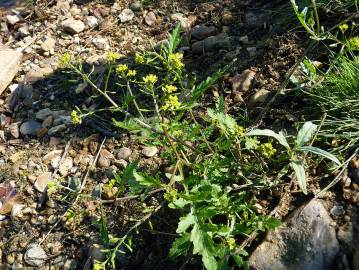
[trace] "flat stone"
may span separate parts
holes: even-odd
[[[31,245],[27,250],[24,255],[24,259],[27,264],[38,267],[45,263],[45,262],[48,258],[47,254],[46,253],[40,246],[36,245]]]
[[[80,20],[68,19],[64,21],[63,20],[62,24],[61,24],[64,30],[65,31],[71,34],[77,34],[81,32],[85,29],[85,24]]]
[[[49,116],[53,114],[53,113],[49,108],[45,108],[40,110],[36,113],[36,116],[35,114],[36,119],[40,120],[44,120]]]
[[[42,41],[41,48],[44,52],[47,52],[54,49],[55,48],[56,40],[54,38],[50,37],[48,37],[43,43]]]
[[[63,155],[62,154],[63,150],[55,150],[51,151],[45,155],[42,159],[44,164],[48,165],[55,157]]]
[[[114,160],[114,156],[106,149],[102,149],[100,152],[99,157],[97,163],[97,164],[99,168],[108,168],[111,164],[111,160]]]
[[[67,128],[65,124],[60,124],[62,125],[58,125],[53,127],[48,130],[48,133],[50,136],[63,131],[67,129],[65,128]]]
[[[249,259],[250,266],[258,270],[285,270],[290,269],[313,270],[321,270],[330,269],[339,251],[339,244],[336,235],[335,228],[331,226],[332,220],[320,200],[313,199],[305,206],[295,211],[291,217],[283,224],[275,230],[268,233],[264,241],[258,246]]]
[[[17,15],[8,15],[7,14],[6,19],[9,25],[13,25],[21,21],[22,20],[21,16]]]
[[[130,9],[125,9],[119,14],[118,18],[120,19],[121,23],[127,22],[132,20],[135,16],[134,12]]]
[[[58,170],[60,174],[60,175],[64,177],[68,175],[70,171],[73,166],[73,161],[71,157],[66,157],[60,165]]]
[[[13,138],[18,139],[20,135],[19,128],[18,124],[16,123],[14,123],[9,126],[10,133]]]
[[[117,153],[117,158],[119,159],[128,160],[132,153],[131,149],[126,147],[122,147],[122,149],[121,147]]]
[[[29,27],[26,25],[21,26],[18,30],[18,31],[22,37],[25,37],[30,35]]]
[[[135,0],[137,1],[133,1],[130,6],[130,9],[136,12],[141,11],[142,7],[142,5],[141,1],[139,1]]]
[[[1,58],[0,65],[0,96],[2,93],[11,82],[17,73],[20,67],[20,63],[22,58],[22,53],[19,51],[8,49],[0,49],[0,60]]]
[[[220,49],[222,49],[229,48],[231,43],[230,44],[230,39],[226,34],[222,34],[222,33],[215,36],[211,36],[204,39],[205,40],[198,41],[192,44],[192,49],[193,53],[200,54],[213,51]]]
[[[145,17],[145,21],[147,25],[151,26],[155,24],[157,19],[155,13],[151,11],[147,13]]]
[[[94,28],[98,26],[98,19],[94,16],[88,16],[86,19],[86,25],[91,28]]]
[[[92,42],[97,49],[102,50],[108,50],[110,47],[108,43],[108,40],[105,38],[94,38],[92,41]]]
[[[41,173],[37,178],[35,183],[34,186],[35,187],[37,191],[41,192],[45,192],[44,191],[51,179],[51,173],[49,172],[44,172],[46,173]]]
[[[145,146],[147,147],[143,147],[142,152],[143,155],[147,157],[152,157],[156,155],[158,151],[157,147],[153,146]]]
[[[213,26],[200,25],[196,25],[192,30],[191,32],[191,36],[196,39],[198,40],[202,40],[206,38],[215,34],[216,32],[216,28]]]
[[[266,101],[271,92],[271,91],[264,89],[260,89],[260,90],[250,97],[249,102],[249,107],[253,107],[257,105],[258,104],[262,103]]]
[[[20,133],[23,135],[36,135],[36,132],[42,127],[40,123],[34,120],[29,120],[31,121],[24,122],[20,127]]]
[[[230,81],[232,89],[232,91],[237,92],[245,93],[249,90],[252,85],[252,83],[256,74],[253,70],[247,69],[240,74],[236,74]]]

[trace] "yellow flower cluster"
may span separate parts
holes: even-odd
[[[82,120],[81,117],[82,116],[78,114],[77,111],[73,110],[71,113],[71,120],[74,125],[76,125],[81,124]]]
[[[345,33],[349,28],[348,24],[342,24],[339,26],[339,30],[343,33]]]
[[[128,77],[132,77],[136,76],[137,73],[136,70],[128,70],[127,75]]]
[[[229,247],[230,250],[234,250],[236,246],[236,242],[234,238],[230,237],[231,238],[227,239],[227,243]]]
[[[122,57],[121,56],[119,53],[115,52],[108,52],[106,56],[108,62],[114,62]]]
[[[145,60],[144,56],[138,53],[136,53],[135,56],[135,62],[138,64],[142,64],[146,61]]]
[[[169,110],[175,110],[179,108],[181,104],[177,96],[173,95],[169,95],[167,99],[165,99],[165,103],[162,107],[162,109],[166,111]]]
[[[183,58],[183,54],[179,53],[173,53],[175,54],[170,54],[169,56],[169,60],[172,65],[174,68],[175,69],[179,70],[183,68],[184,66],[183,61],[182,63]]]
[[[266,142],[268,143],[261,144],[258,149],[263,155],[269,158],[273,156],[277,151],[278,150],[274,149],[271,142]]]
[[[119,64],[116,68],[116,72],[120,74],[122,74],[128,70],[128,66],[125,64]]]
[[[72,56],[68,53],[66,53],[62,55],[59,59],[60,65],[64,66],[64,67],[68,65],[68,63],[69,65],[72,59]]]
[[[146,84],[154,84],[157,80],[157,76],[153,74],[150,74],[144,77],[143,78],[143,82]]]
[[[359,50],[359,37],[354,37],[350,39],[349,39],[347,43],[348,48],[352,50]]]
[[[177,91],[177,87],[173,85],[164,85],[166,86],[162,87],[162,90],[166,93],[172,93],[176,91]]]

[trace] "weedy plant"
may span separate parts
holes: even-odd
[[[116,268],[116,253],[131,250],[130,241],[131,233],[144,223],[166,203],[168,208],[181,214],[176,231],[178,235],[169,251],[169,258],[199,255],[206,269],[231,269],[234,265],[249,268],[245,258],[248,254],[240,245],[251,233],[275,228],[280,223],[276,218],[259,213],[254,206],[257,200],[258,191],[272,187],[283,181],[282,177],[291,165],[297,176],[299,185],[306,194],[307,190],[304,170],[306,151],[323,156],[338,164],[340,163],[334,156],[320,149],[308,145],[318,127],[310,122],[304,124],[291,146],[283,132],[276,133],[270,130],[253,130],[248,132],[235,118],[225,112],[224,98],[218,98],[215,108],[204,109],[200,105],[200,99],[208,88],[221,77],[227,68],[220,70],[199,84],[184,70],[183,55],[176,50],[181,41],[179,24],[169,37],[168,41],[157,50],[139,52],[131,59],[121,60],[119,55],[112,53],[108,54],[109,72],[104,86],[101,90],[91,79],[91,73],[87,73],[67,55],[62,58],[63,62],[74,71],[98,93],[107,100],[109,105],[96,111],[85,111],[78,109],[72,113],[73,122],[77,124],[87,117],[105,110],[124,114],[122,118],[112,119],[115,126],[136,134],[141,142],[162,148],[161,156],[169,171],[150,174],[140,168],[138,160],[130,164],[110,182],[111,187],[117,187],[118,195],[123,193],[138,194],[152,194],[156,192],[163,192],[163,203],[156,207],[147,209],[145,216],[132,226],[124,236],[111,239],[107,230],[106,219],[102,215],[101,224],[101,237],[104,242],[107,257],[105,261],[96,263],[95,269]],[[117,78],[116,91],[108,86],[110,78],[115,73]]]

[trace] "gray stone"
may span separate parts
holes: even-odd
[[[264,241],[256,249],[252,254],[249,260],[251,266],[258,270],[286,270],[290,269],[311,270],[322,270],[329,269],[332,265],[339,251],[339,244],[336,237],[335,228],[331,227],[332,220],[320,200],[314,199],[300,209],[296,210],[288,220],[277,229],[268,233]]]
[[[217,50],[222,49],[229,48],[231,43],[229,37],[225,34],[220,34],[216,36],[211,36],[203,40],[199,41],[196,42],[192,44],[192,49],[193,53],[199,54]]]
[[[41,48],[44,52],[47,52],[54,49],[55,48],[56,40],[54,38],[50,37],[48,37],[43,43],[42,41]]]
[[[64,21],[63,20],[62,24],[61,24],[64,30],[65,31],[71,34],[77,34],[81,32],[85,29],[85,24],[80,20],[68,19]]]
[[[135,16],[134,12],[130,9],[124,9],[120,14],[118,17],[120,19],[121,23],[127,22],[132,20],[134,17]]]
[[[1,58],[0,65],[0,96],[2,93],[11,82],[18,71],[20,67],[21,57],[22,59],[22,54],[20,51],[8,49],[0,49],[0,60]]]
[[[147,147],[143,147],[142,152],[143,155],[147,157],[152,157],[156,155],[158,151],[157,147],[153,146],[145,146]]]
[[[48,130],[48,133],[50,136],[60,132],[66,130],[66,128],[67,128],[65,124],[60,124],[62,125],[58,125],[53,127]]]
[[[6,19],[9,25],[13,25],[21,21],[22,18],[18,15],[8,15],[7,14]]]
[[[53,69],[49,66],[47,66],[45,67],[40,68],[34,69],[36,68],[31,69],[25,76],[25,81],[28,82],[33,82],[41,80],[53,73]]]
[[[142,7],[142,5],[141,1],[135,1],[131,3],[130,8],[132,10],[136,12],[141,11]]]
[[[156,17],[155,13],[151,11],[152,12],[148,12],[145,17],[146,18],[144,18],[147,25],[151,26],[156,23],[157,18]]]
[[[97,27],[98,25],[98,19],[94,16],[88,16],[86,19],[86,23],[88,27],[93,28]]]
[[[36,245],[31,245],[27,250],[24,256],[24,259],[27,264],[38,267],[42,265],[48,258],[47,254],[46,253],[40,246]]]
[[[29,28],[27,25],[22,25],[24,26],[21,26],[18,30],[20,34],[22,37],[26,37],[26,36],[30,35]]]
[[[128,159],[131,155],[132,153],[131,149],[126,147],[121,147],[123,148],[120,148],[117,154],[117,158],[119,159],[128,160]]]
[[[45,108],[40,110],[36,113],[36,116],[35,114],[36,119],[40,120],[44,120],[48,117],[53,114],[52,110],[49,109],[49,108]]]
[[[29,120],[31,121],[24,122],[20,127],[20,133],[23,135],[35,135],[38,130],[42,127],[40,123],[34,120]]]
[[[249,107],[253,107],[257,105],[266,101],[271,92],[268,90],[264,89],[260,89],[260,90],[250,97],[249,102]]]
[[[191,36],[196,39],[198,40],[202,40],[206,38],[215,34],[216,32],[216,28],[213,26],[200,25],[196,25],[192,30],[191,32]]]
[[[68,175],[70,171],[73,166],[73,161],[71,157],[66,157],[60,165],[58,170],[59,170],[60,175],[64,177]]]
[[[94,38],[92,41],[92,42],[97,49],[102,50],[108,50],[110,47],[108,43],[107,39],[103,38]]]
[[[11,136],[16,139],[20,137],[18,136],[20,136],[18,123],[14,123],[10,125],[9,128]]]
[[[41,173],[37,178],[35,182],[34,187],[35,187],[37,191],[41,192],[45,192],[44,191],[51,179],[51,173],[49,172],[44,172],[46,173]]]

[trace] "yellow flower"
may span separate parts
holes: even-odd
[[[171,93],[177,91],[177,87],[173,85],[164,85],[166,86],[162,87],[163,91],[167,93]]]
[[[343,34],[347,31],[349,27],[348,24],[341,24],[339,27],[339,29]]]
[[[119,53],[115,52],[108,52],[106,56],[108,62],[114,62],[120,58],[121,58],[121,55]]]
[[[234,250],[236,246],[236,242],[234,238],[229,238],[228,240],[227,238],[227,243],[229,247],[230,250]]]
[[[135,56],[135,62],[138,64],[142,64],[146,61],[145,60],[144,56],[138,53],[136,53]]]
[[[154,84],[157,80],[157,76],[153,74],[151,74],[147,75],[147,76],[143,78],[144,83],[147,84]]]
[[[74,109],[71,113],[71,120],[74,125],[82,124],[80,123],[82,122],[81,115],[78,115],[76,111]]]
[[[68,53],[66,53],[62,55],[59,60],[60,64],[61,65],[65,67],[70,64],[71,60],[72,60],[72,56]]]
[[[175,110],[179,108],[181,104],[178,99],[178,97],[174,95],[170,95],[165,101],[165,103],[162,107],[163,110]]]
[[[116,68],[116,72],[120,74],[122,74],[128,70],[128,66],[125,64],[119,64]]]
[[[184,66],[183,61],[182,63],[183,58],[183,54],[179,53],[174,53],[176,54],[170,54],[169,56],[169,60],[173,67],[175,69],[179,70],[183,68]]]
[[[136,76],[137,73],[136,70],[128,70],[127,75],[128,77],[132,77]]]
[[[278,150],[274,149],[271,142],[266,143],[262,144],[258,148],[260,152],[265,156],[269,158],[273,156],[277,151]]]
[[[359,50],[359,37],[354,37],[350,39],[349,39],[347,43],[348,48],[352,50]]]

